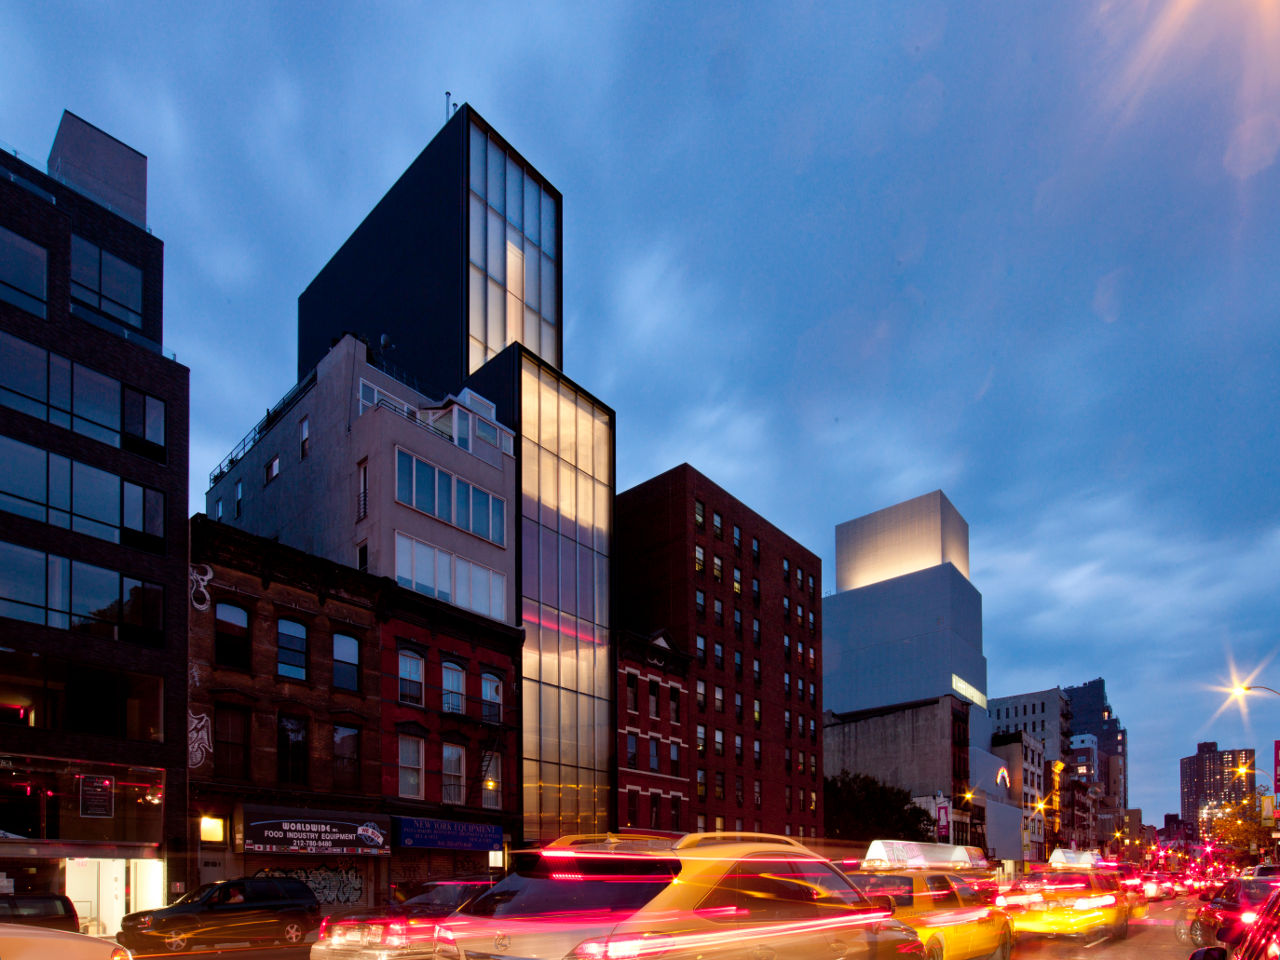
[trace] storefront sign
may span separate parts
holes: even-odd
[[[387,816],[350,812],[292,810],[245,805],[244,809],[243,846],[244,852],[271,853],[327,854],[370,856],[390,856],[390,824]]]
[[[112,777],[83,775],[79,778],[80,786],[80,814],[82,818],[99,818],[110,819],[114,817],[114,782]]]
[[[418,849],[443,849],[489,851],[502,849],[502,828],[497,825],[422,818],[395,817],[397,846]]]

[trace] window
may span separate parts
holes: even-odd
[[[634,674],[627,673],[626,678],[626,708],[628,712],[633,713],[638,712],[638,677]]]
[[[705,617],[706,607],[704,590],[695,590],[695,612],[700,617]]]
[[[305,681],[307,677],[307,631],[304,625],[292,620],[281,619],[277,620],[277,640],[278,644],[277,675],[287,678]]]
[[[399,698],[400,702],[421,706],[424,705],[423,690],[423,659],[416,654],[406,651],[399,651]]]
[[[219,522],[223,520],[223,502],[221,498],[217,498],[215,505],[215,512],[214,519]]]
[[[282,785],[296,785],[305,786],[308,781],[308,720],[304,717],[279,714],[277,724],[277,780]]]
[[[740,722],[743,718],[743,698],[741,692],[734,692],[734,707],[735,719]]]
[[[735,801],[740,807],[744,802],[744,784],[743,777],[739,775],[735,777],[734,787],[735,793]],[[737,829],[741,829],[739,820]]]
[[[714,732],[714,752],[715,756],[724,756],[724,730],[717,728]]]
[[[782,570],[784,581],[785,582],[789,576],[790,568],[789,559],[784,557],[782,560]]]
[[[240,518],[242,515],[242,494],[243,486],[241,480],[236,480],[234,491],[234,518]]]
[[[735,734],[734,739],[734,752],[735,760],[739,763],[741,763],[743,759],[743,739],[741,734]]]
[[[789,597],[785,596],[782,599],[782,605],[784,613],[789,616],[790,610],[790,602]]]
[[[753,701],[753,717],[754,723],[758,728],[762,722],[762,715],[761,702],[758,698]]]
[[[706,637],[701,635],[696,635],[695,642],[695,655],[699,663],[706,663]]]
[[[758,538],[752,537],[752,556],[753,560],[758,562],[759,556],[759,543]]]
[[[740,549],[741,545],[741,529],[736,523],[732,528],[732,542],[735,549]]]
[[[243,708],[219,704],[214,706],[214,773],[220,779],[247,780],[250,776],[250,712]]]
[[[650,679],[648,685],[649,714],[650,718],[659,719],[659,713],[660,687],[658,680]]]
[[[670,721],[674,724],[680,723],[680,690],[674,685],[669,688],[669,707]]]
[[[214,660],[216,665],[247,671],[251,669],[251,647],[248,626],[248,614],[244,609],[230,604],[218,603],[215,608]]]
[[[661,793],[655,790],[650,792],[650,808],[649,827],[655,829],[659,827]]]
[[[106,315],[138,329],[142,326],[142,298],[143,274],[141,270],[73,233],[71,248],[71,295],[73,299],[72,312],[84,316],[78,307],[82,305],[87,306],[95,313]]]
[[[659,740],[654,736],[649,739],[649,771],[654,772],[659,772]]]
[[[713,601],[714,607],[714,613],[713,620],[716,625],[723,625],[723,602],[718,598]]]
[[[753,680],[758,684],[761,680],[761,663],[759,658],[753,658]]]
[[[756,809],[760,809],[762,806],[762,781],[758,780],[754,780],[753,789],[753,802]]]
[[[717,800],[725,800],[725,775],[723,771],[716,771],[714,782],[714,798]]]
[[[0,227],[0,298],[21,308],[41,318],[46,318],[47,282],[47,252],[45,248],[7,229]]]
[[[705,801],[707,794],[706,777],[706,773],[705,769],[700,769],[696,771],[696,796],[698,800]]]
[[[679,745],[674,742],[670,744],[670,767],[669,771],[671,776],[676,777],[680,776],[680,752]]]
[[[754,739],[753,744],[753,761],[758,767],[762,761],[762,744],[760,739]]]
[[[503,698],[502,693],[502,679],[498,675],[490,673],[484,673],[481,677],[482,721],[489,723],[500,723],[502,719]]]
[[[491,753],[486,756],[481,773],[482,779],[482,807],[486,809],[502,809],[502,755],[498,753]]]
[[[335,633],[333,637],[333,687],[357,692],[360,688],[360,676],[359,643],[355,638],[348,635]]]
[[[705,523],[705,508],[703,503],[699,500],[694,500],[694,520],[695,524],[698,528],[702,528]]]
[[[638,791],[628,790],[626,796],[626,805],[627,809],[626,818],[626,826],[637,826],[638,816],[638,800],[639,796]]]
[[[279,456],[277,455],[270,458],[267,462],[264,469],[264,485],[268,484],[278,476],[280,472],[280,465]]]
[[[723,564],[721,558],[718,556],[713,556],[713,562],[712,573],[713,579],[717,582],[721,582],[723,575]]]
[[[685,797],[681,794],[679,795],[673,795],[670,799],[670,829],[674,831],[680,831],[681,815],[681,810]]]
[[[714,689],[714,707],[716,712],[723,713],[724,709],[724,687],[717,685]]]
[[[461,804],[465,798],[465,783],[464,779],[465,763],[465,748],[459,745],[444,743],[443,747],[442,762],[442,803]]]
[[[815,591],[815,584],[813,574],[809,574],[807,580],[807,588],[810,595],[814,595]]]
[[[734,651],[733,657],[734,667],[734,674],[736,678],[741,678],[743,673],[743,656],[741,651]]]
[[[715,642],[713,649],[714,656],[713,659],[713,663],[716,669],[722,669],[724,665],[723,646],[720,642]]]
[[[700,758],[705,756],[706,748],[706,727],[702,724],[698,724],[696,728],[696,736],[695,740],[696,750],[696,755]]]
[[[713,512],[712,519],[713,535],[720,540],[723,536],[722,521],[721,515],[717,512]]]
[[[505,501],[498,497],[402,449],[397,449],[395,500],[502,546],[505,542]]]
[[[400,735],[398,743],[399,797],[423,798],[423,753],[424,741],[420,737]]]
[[[464,689],[465,675],[463,669],[453,663],[445,662],[442,666],[442,711],[446,713],[464,713]]]
[[[700,545],[695,545],[694,552],[694,566],[696,574],[704,571],[705,565],[705,553],[704,548]]]
[[[736,635],[740,636],[742,632],[742,615],[740,610],[735,609],[733,617],[733,630]]]
[[[790,697],[791,695],[791,675],[789,671],[784,671],[784,679],[783,683],[785,696]]]
[[[357,547],[357,569],[361,572],[368,572],[368,546],[367,542],[362,542]],[[221,505],[221,501],[219,501],[219,510]]]
[[[753,618],[753,626],[752,637],[753,643],[758,645],[761,640],[761,635],[760,622],[758,618]]]
[[[704,680],[698,679],[696,682],[696,706],[700,709],[705,709],[706,705],[706,685]]]
[[[396,532],[396,581],[400,585],[498,620],[505,620],[506,590],[505,575],[408,536]]]
[[[742,591],[742,573],[740,568],[735,567],[733,571],[733,591],[735,595],[740,595]]]
[[[360,757],[359,742],[360,732],[358,728],[349,726],[335,725],[333,729],[333,744],[332,781],[335,790],[353,793],[360,793]]]
[[[789,736],[792,731],[791,711],[787,708],[784,712],[784,733]]]
[[[309,417],[303,417],[299,423],[299,459],[304,461],[307,457],[309,452]]]

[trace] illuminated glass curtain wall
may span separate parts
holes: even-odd
[[[469,303],[468,372],[473,372],[509,344],[518,342],[553,365],[557,365],[560,317],[557,275],[557,209],[554,197],[541,188],[537,180],[474,123],[470,126],[469,215]]]
[[[604,831],[607,827],[612,682],[609,653],[609,556],[612,521],[612,436],[608,412],[526,356],[521,369],[522,452],[522,612],[525,629],[523,746],[524,832],[526,840],[551,838],[568,833]]]

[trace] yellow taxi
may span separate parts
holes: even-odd
[[[996,902],[1006,910],[1018,935],[1108,937],[1119,940],[1127,937],[1130,915],[1130,904],[1117,872],[1099,867],[1097,853],[1078,851],[1056,851],[1051,857],[1048,869],[1020,877]]]
[[[846,869],[846,875],[867,897],[892,902],[894,918],[914,929],[924,947],[926,960],[968,960],[985,956],[995,960],[1009,960],[1013,943],[1013,928],[1007,913],[995,904],[995,887],[984,856],[978,848],[942,844],[873,840],[857,869]]]

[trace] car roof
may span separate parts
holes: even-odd
[[[752,832],[700,832],[681,834],[657,831],[623,831],[615,833],[567,835],[534,850],[546,856],[571,856],[577,852],[594,854],[611,853],[668,858],[674,855],[686,859],[696,850],[703,851],[716,850],[715,857],[742,855],[755,851],[787,851],[795,855],[818,859],[826,859],[789,836]]]

